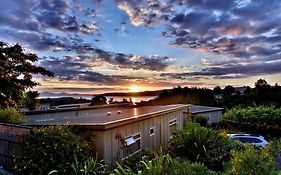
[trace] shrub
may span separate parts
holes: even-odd
[[[200,124],[202,126],[207,126],[208,119],[206,117],[198,115],[195,115],[194,118],[195,122]]]
[[[232,154],[232,160],[230,163],[230,168],[228,173],[232,175],[266,175],[264,174],[271,175],[277,175],[278,173],[276,169],[276,168],[273,156],[265,149],[254,147],[250,145],[246,146],[245,150],[239,151],[233,151]]]
[[[92,150],[90,146],[80,137],[71,132],[70,128],[66,126],[51,126],[49,127],[44,127],[33,130],[30,136],[27,140],[23,142],[22,149],[14,158],[15,168],[14,167],[15,174],[37,174],[45,174],[53,170],[57,170],[61,174],[69,174],[71,168],[71,164],[76,161],[81,161],[85,160],[92,155]]]
[[[262,106],[258,106],[260,107],[255,107],[239,108],[241,107],[234,108],[224,114],[224,119],[238,121],[238,122],[242,122],[258,124],[273,126],[277,126],[281,127],[281,108],[276,108],[272,106],[270,107]]]
[[[222,170],[225,162],[230,160],[230,153],[231,149],[235,147],[235,143],[229,139],[226,133],[221,132],[210,129],[205,128],[193,123],[190,123],[185,126],[183,130],[178,131],[174,133],[172,138],[169,143],[168,149],[171,154],[187,159],[193,162],[198,162],[202,163],[212,170]]]
[[[151,160],[147,159],[140,161],[141,165],[137,172],[135,172],[128,167],[119,165],[118,166],[114,171],[116,175],[132,175],[136,174],[141,175],[157,175],[168,174],[179,175],[183,174],[194,175],[212,175],[217,174],[204,166],[200,164],[196,163],[192,163],[188,161],[182,160],[178,158],[172,158],[171,156],[163,154],[164,153],[160,151],[160,152],[155,158]]]
[[[277,168],[280,170],[281,170],[281,139],[277,140],[269,143],[270,144],[266,146],[268,147],[266,147],[269,152],[273,155],[276,161]]]
[[[178,158],[174,158],[174,159],[168,155],[161,155],[161,154],[151,161],[142,161],[143,167],[139,172],[142,172],[139,174],[146,175],[157,175],[168,174],[179,175],[184,174],[193,175],[212,175],[216,173],[212,171],[200,164],[196,163],[190,163],[189,161],[185,161]]]
[[[125,159],[122,163],[122,165],[129,168],[133,171],[137,172],[138,168],[139,170],[141,166],[140,161],[148,160],[152,160],[152,159],[156,158],[157,154],[157,152],[149,148],[144,148],[144,149],[132,155]],[[162,152],[162,149],[161,150]]]
[[[18,124],[22,124],[24,122],[22,114],[15,108],[6,108],[4,109],[0,109],[0,122],[5,123]]]
[[[73,175],[89,175],[93,174],[104,175],[109,174],[109,173],[106,167],[103,162],[97,159],[97,155],[96,158],[94,158],[91,157],[82,162],[80,162],[77,160],[77,156],[74,157],[75,162],[72,162],[71,166],[72,172]]]

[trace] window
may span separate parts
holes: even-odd
[[[126,158],[131,155],[141,150],[141,134],[139,133],[134,135],[133,135],[126,138],[125,141],[126,145],[123,149],[123,158]]]
[[[177,119],[173,119],[169,121],[169,125],[170,135],[171,138],[173,132],[177,130]]]
[[[153,136],[155,132],[155,128],[153,127],[149,129],[149,132],[150,136]]]

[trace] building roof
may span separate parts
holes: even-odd
[[[131,123],[149,118],[178,110],[187,109],[187,105],[178,104],[174,105],[155,106],[137,107],[139,108],[134,107],[128,108],[124,107],[106,108],[100,108],[84,110],[84,115],[77,114],[77,117],[74,117],[74,113],[77,111],[70,111],[69,116],[50,115],[41,117],[39,119],[37,115],[25,115],[27,120],[26,125],[34,126],[39,125],[37,126],[48,125],[63,125],[67,124],[72,125],[83,125],[81,126],[97,129],[107,129],[125,124]]]
[[[209,112],[218,111],[222,111],[223,109],[224,108],[212,107],[205,106],[193,105],[189,105],[189,110],[188,112],[192,113],[190,114],[195,114]]]
[[[223,110],[223,108],[201,106],[191,105],[176,104],[174,105],[152,106],[141,107],[119,106],[114,106],[94,108],[91,107],[81,108],[80,109],[76,108],[63,109],[47,111],[40,111],[25,113],[27,121],[26,125],[33,126],[56,125],[66,125],[64,124],[72,125],[76,125],[90,128],[94,129],[98,129],[102,130],[127,124],[132,123],[150,118],[179,110],[183,110],[183,112],[189,112],[193,114]],[[34,115],[38,113],[40,115]]]

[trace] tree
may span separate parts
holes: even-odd
[[[216,94],[221,94],[222,92],[221,88],[219,87],[221,86],[217,86],[213,89],[213,93]]]
[[[235,91],[235,90],[233,86],[228,85],[224,88],[223,92],[223,95],[230,95],[234,93]]]
[[[30,110],[35,110],[36,108],[37,103],[38,105],[38,100],[35,98],[38,98],[40,94],[40,93],[37,92],[39,91],[29,91],[25,93],[24,98],[24,103],[26,107]]]
[[[94,96],[91,101],[91,104],[89,105],[103,105],[107,104],[107,100],[105,96],[101,95],[96,95],[98,96]]]
[[[9,106],[16,106],[22,101],[24,92],[28,89],[30,89],[40,84],[32,80],[33,74],[40,74],[46,76],[52,77],[55,75],[49,71],[42,67],[31,64],[39,60],[38,59],[37,55],[30,53],[26,53],[22,47],[18,44],[11,46],[4,42],[0,41],[0,100],[0,106],[6,107]]]
[[[265,79],[260,79],[255,83],[255,87],[260,87],[268,85]]]

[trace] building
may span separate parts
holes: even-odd
[[[210,121],[216,122],[221,117],[218,117],[219,111],[221,115],[222,108],[218,108],[199,106],[177,104],[175,105],[153,106],[142,107],[122,106],[118,105],[107,107],[101,107],[97,108],[89,107],[81,108],[78,110],[73,108],[67,109],[62,109],[38,112],[38,111],[29,112],[25,115],[28,121],[27,125],[33,126],[56,125],[74,125],[79,128],[80,131],[85,133],[90,138],[94,140],[99,156],[105,160],[106,164],[110,165],[122,160],[146,147],[150,147],[156,149],[167,146],[169,140],[173,131],[177,129],[182,129],[186,119],[187,120],[189,115],[199,113],[205,115],[210,118]],[[215,120],[212,119],[214,115]]]
[[[196,115],[202,116],[206,118],[207,118],[208,124],[219,123],[222,119],[222,114],[223,108],[213,107],[202,106],[194,105],[190,105],[188,109],[189,116]]]

